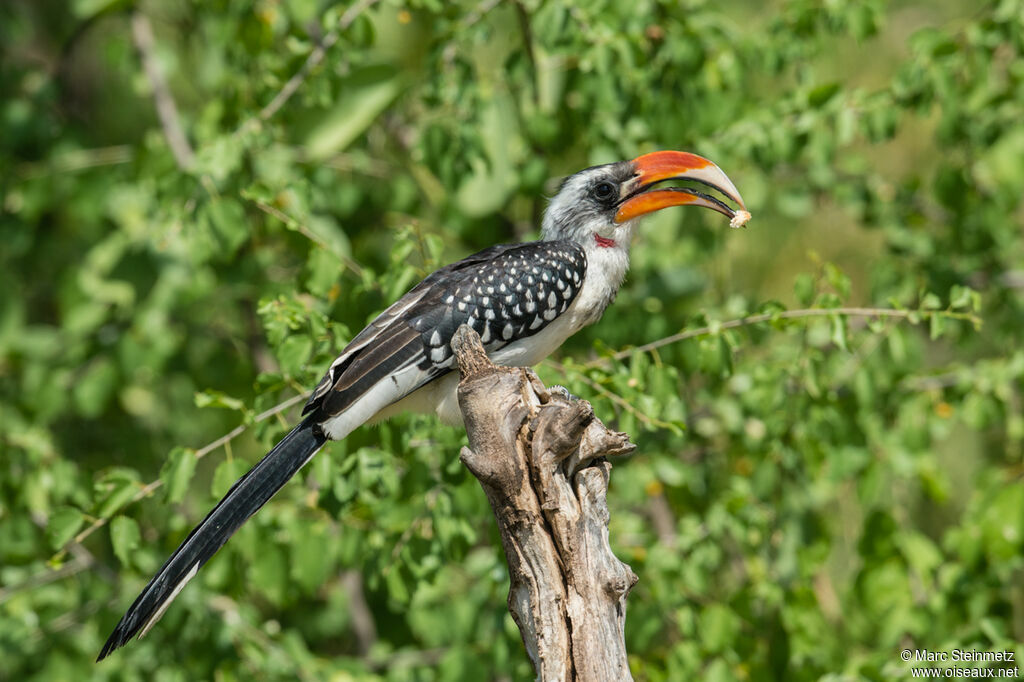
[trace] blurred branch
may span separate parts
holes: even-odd
[[[194,164],[195,156],[182,127],[178,110],[165,77],[155,56],[155,41],[149,19],[140,11],[135,10],[131,17],[131,29],[133,42],[140,56],[142,65],[153,92],[154,103],[166,139],[178,166],[182,170],[189,170]]]
[[[348,598],[348,606],[353,629],[355,633],[360,656],[367,657],[377,639],[377,631],[373,613],[366,600],[362,575],[361,571],[352,569],[344,571],[341,575],[341,584]]]
[[[689,339],[716,334],[722,331],[782,319],[792,319],[839,316],[848,317],[865,317],[911,319],[916,317],[925,320],[938,316],[948,319],[970,321],[976,328],[982,324],[981,318],[972,313],[943,310],[905,310],[882,308],[849,307],[789,310],[754,315],[710,325],[679,333],[636,347],[616,352],[609,357],[597,359],[586,364],[584,368],[607,366],[613,361],[619,360]]]
[[[915,376],[907,377],[900,382],[901,387],[911,391],[920,392],[939,390],[956,386],[965,380],[966,376],[964,370],[957,370],[940,374],[929,376]]]
[[[91,600],[75,611],[63,614],[49,622],[47,626],[39,629],[32,634],[31,642],[36,643],[64,630],[79,626],[93,616],[102,608],[110,608],[119,600],[115,597],[103,602],[96,600]]]
[[[308,239],[327,251],[337,256],[339,260],[359,278],[363,278],[364,270],[358,263],[351,258],[339,255],[325,241],[306,226],[279,209],[254,198],[242,196],[249,199],[258,209],[282,222],[288,227],[297,231]]]
[[[524,49],[531,71],[533,79],[533,101],[534,105],[538,105],[540,98],[540,85],[538,82],[536,57],[534,47],[534,40],[531,26],[529,13],[523,4],[521,0],[514,0],[513,5],[516,11],[518,23],[522,39]]]
[[[134,157],[134,149],[128,145],[116,145],[105,147],[74,150],[58,154],[46,161],[38,162],[26,162],[17,166],[17,175],[23,179],[33,179],[56,173],[71,173],[96,167],[124,164],[130,162]]]
[[[312,158],[306,147],[297,145],[283,148],[296,156],[301,163],[312,163],[319,167],[326,167],[343,172],[363,174],[372,177],[386,179],[392,178],[399,169],[399,167],[384,160],[368,157],[360,157],[342,152],[324,159]]]
[[[307,398],[311,392],[306,392],[292,397],[257,415],[250,424],[243,424],[236,427],[226,434],[197,450],[194,456],[198,461],[210,453],[227,444],[243,433],[251,426],[276,415]],[[55,558],[60,559],[73,545],[81,543],[95,531],[109,522],[110,517],[98,517],[87,527],[76,535]],[[125,505],[117,510],[119,512],[129,505],[134,503],[151,494],[162,486],[165,481],[157,478],[139,489]]]
[[[464,29],[469,27],[476,23],[485,15],[498,5],[501,0],[482,0],[476,7],[467,14],[461,28]]]
[[[280,660],[291,662],[293,671],[298,680],[311,681],[316,679],[280,644],[260,628],[255,626],[244,618],[237,602],[225,595],[217,595],[210,598],[207,603],[210,607],[219,612],[232,629],[256,644],[265,651],[275,653]],[[236,634],[232,631],[231,636],[233,645],[241,652],[240,643]],[[250,660],[247,664],[254,676],[259,675],[260,671],[254,668]],[[244,661],[248,657],[240,656]]]
[[[88,568],[92,562],[75,557],[73,560],[54,570],[48,570],[35,574],[18,584],[0,589],[0,604],[4,603],[18,593],[48,584],[76,574]]]
[[[1009,289],[1024,289],[1024,270],[1010,270],[1002,273],[999,278],[1001,285]]]
[[[376,671],[386,671],[410,668],[416,666],[426,666],[437,667],[449,650],[448,647],[438,647],[433,649],[415,650],[400,650],[384,658],[374,659],[369,662],[369,666]]]
[[[16,594],[69,577],[89,568],[96,567],[103,578],[112,582],[115,577],[114,571],[107,565],[98,561],[91,552],[78,542],[70,541],[67,548],[74,556],[73,560],[57,569],[44,571],[31,576],[19,584],[9,587],[0,589],[0,604],[6,602]],[[45,529],[48,521],[47,515],[41,512],[31,512],[31,518],[34,524],[41,529]]]
[[[350,26],[359,16],[363,12],[375,4],[380,0],[361,0],[354,4],[342,15],[337,24],[310,53],[303,65],[286,83],[279,93],[256,116],[249,119],[236,131],[236,135],[244,132],[249,128],[274,116],[277,112],[299,88],[317,65],[323,60],[327,52],[340,38],[340,34]]]
[[[589,377],[580,374],[577,378],[591,388],[597,391],[647,425],[658,428],[675,428],[672,424],[649,416],[640,411],[627,400],[620,395],[608,389]],[[556,361],[548,360],[547,364],[567,377],[569,376],[568,368]]]

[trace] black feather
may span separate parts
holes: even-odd
[[[306,418],[282,439],[262,460],[232,486],[224,497],[175,551],[153,578],[124,615],[104,645],[97,659],[101,660],[113,651],[126,643],[155,619],[176,595],[174,590],[188,574],[205,564],[249,518],[261,508],[327,441],[313,418]]]
[[[324,415],[339,415],[385,376],[416,363],[423,371],[419,387],[451,371],[453,360],[450,345],[454,332],[466,322],[481,335],[486,351],[493,352],[515,341],[536,334],[566,311],[579,293],[588,263],[584,249],[571,239],[494,246],[434,272],[386,310],[353,339],[321,380],[304,408],[304,414],[318,409]]]

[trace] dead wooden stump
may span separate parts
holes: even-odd
[[[531,370],[495,366],[486,356],[478,335],[465,324],[454,336],[452,346],[461,375],[458,396],[469,439],[469,447],[462,450],[461,459],[483,487],[497,519],[511,577],[508,605],[540,680],[614,681],[631,679],[624,642],[626,597],[637,579],[631,568],[614,557],[609,544],[606,495],[611,465],[605,457],[629,453],[635,448],[626,434],[608,430],[594,415],[590,403],[550,394]]]

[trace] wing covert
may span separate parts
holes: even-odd
[[[326,373],[307,404],[304,413],[320,408],[326,415],[338,415],[381,380],[415,365],[420,372],[413,384],[417,388],[452,370],[453,358],[449,343],[458,327],[467,322],[479,334],[488,353],[537,333],[567,311],[581,289],[586,271],[586,255],[582,247],[568,239],[492,247],[434,272],[391,306],[354,338]]]

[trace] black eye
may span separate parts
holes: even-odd
[[[593,186],[592,193],[595,198],[600,201],[605,202],[611,199],[615,193],[615,188],[610,182],[601,182]]]

